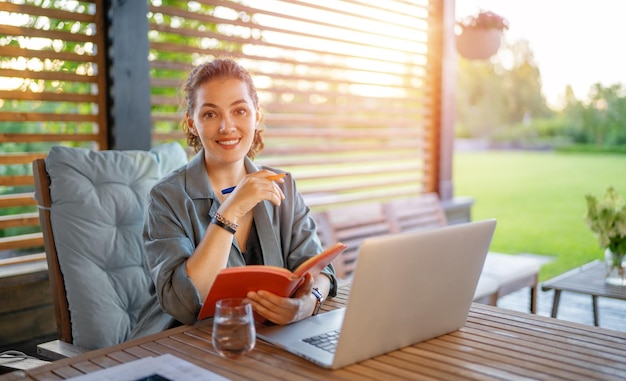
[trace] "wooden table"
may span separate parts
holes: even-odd
[[[597,300],[598,297],[603,297],[626,300],[626,287],[622,286],[616,286],[607,284],[604,279],[606,269],[604,262],[597,260],[572,270],[552,279],[547,281],[542,284],[542,291],[554,289],[553,307],[552,308],[551,317],[556,318],[560,301],[561,292],[566,291],[589,295],[592,297],[594,325],[599,327],[599,322]]]
[[[234,380],[348,380],[453,379],[508,380],[525,378],[538,379],[593,380],[623,380],[626,373],[626,333],[615,331],[479,304],[473,304],[465,326],[461,330],[333,371],[326,370],[275,347],[259,341],[253,352],[239,360],[220,359],[211,345],[211,321],[204,321],[192,326],[183,326],[154,335],[59,361],[24,372],[18,371],[2,376],[0,380],[53,380],[64,379],[150,356],[156,356],[168,353]],[[324,310],[345,306],[350,290],[348,286],[341,289],[338,297],[325,302]]]

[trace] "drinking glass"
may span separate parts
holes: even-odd
[[[229,298],[219,300],[216,305],[213,327],[213,333],[212,338],[214,347],[220,355],[226,358],[235,359],[249,352],[254,348],[256,340],[256,333],[252,307],[250,302],[241,298]]]

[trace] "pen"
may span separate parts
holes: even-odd
[[[280,179],[286,176],[286,173],[282,173],[278,174],[266,177],[266,179],[273,181]],[[233,187],[226,188],[221,190],[221,193],[224,194],[228,194],[232,192],[235,188],[235,186],[231,186]]]

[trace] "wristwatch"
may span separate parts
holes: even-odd
[[[312,293],[316,299],[316,305],[312,314],[312,316],[314,316],[318,314],[324,300],[323,294],[321,293],[317,287],[313,287],[315,288],[312,288]]]

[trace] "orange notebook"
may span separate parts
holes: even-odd
[[[219,272],[198,316],[199,320],[205,319],[214,315],[216,302],[221,299],[232,297],[245,297],[249,291],[265,290],[281,296],[291,296],[298,287],[304,280],[305,275],[310,272],[312,276],[318,275],[324,267],[348,247],[340,242],[304,262],[293,271],[281,267],[261,265],[255,265],[225,268]]]

